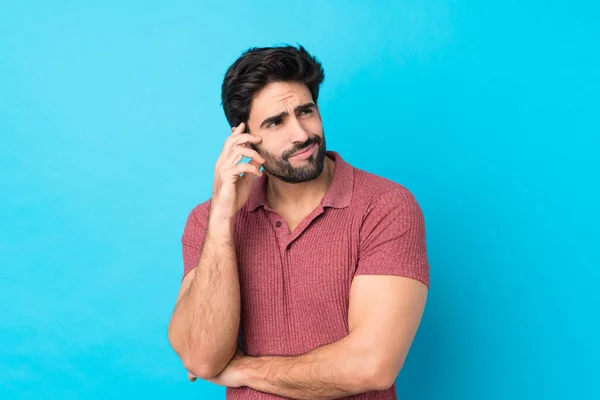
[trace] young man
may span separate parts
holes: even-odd
[[[395,399],[395,382],[420,323],[429,287],[429,268],[426,254],[424,221],[419,205],[409,191],[401,185],[350,166],[338,153],[327,150],[317,98],[324,75],[321,64],[302,47],[250,48],[228,69],[222,87],[222,104],[232,130],[216,163],[212,198],[192,209],[182,235],[184,272],[178,300],[170,322],[168,339],[193,380],[198,377],[227,387],[227,399],[331,399],[360,394],[355,399]],[[250,162],[240,162],[244,155]]]

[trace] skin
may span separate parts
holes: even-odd
[[[293,231],[300,221],[317,206],[326,192],[332,177],[334,162],[325,156],[326,146],[320,111],[307,87],[301,84],[292,82],[275,82],[268,85],[253,98],[248,123],[249,131],[262,139],[260,144],[251,145],[265,160],[263,167],[268,176],[267,199],[269,206],[281,215],[287,223],[289,230]],[[309,147],[314,144],[318,146],[316,151],[305,160],[292,155]]]
[[[205,242],[197,267],[193,269],[183,279],[175,308],[169,324],[168,337],[171,345],[191,375],[207,379],[215,376],[223,370],[235,353],[239,328],[240,312],[240,296],[239,281],[233,229],[235,213],[247,202],[253,178],[262,174],[259,169],[264,159],[249,147],[249,143],[258,144],[262,139],[253,135],[242,135],[244,124],[234,129],[232,134],[226,141],[215,167],[212,199]],[[244,156],[253,158],[250,163],[236,164]]]
[[[294,399],[333,399],[391,387],[402,367],[419,325],[427,298],[427,288],[422,282],[399,276],[364,276],[354,278],[351,289],[349,311],[349,336],[296,357],[248,357],[239,349],[223,372],[209,381],[222,386],[235,387],[247,386],[259,391]]]
[[[420,322],[427,297],[427,287],[419,281],[399,276],[375,276],[361,275],[353,279],[350,293],[349,316],[349,335],[340,340],[318,348],[298,357],[248,357],[229,341],[227,346],[221,346],[220,355],[204,361],[214,367],[204,368],[202,377],[186,366],[189,379],[193,381],[198,376],[216,384],[232,387],[248,386],[257,390],[295,399],[331,399],[390,387],[401,369]],[[231,222],[232,215],[246,202],[252,177],[238,180],[232,172],[235,164],[241,160],[241,153],[252,159],[248,165],[257,166],[262,164],[268,177],[267,198],[270,207],[283,217],[291,231],[320,203],[330,183],[335,162],[325,156],[325,143],[320,112],[317,105],[309,106],[313,101],[310,91],[302,84],[290,82],[273,82],[253,97],[246,135],[239,135],[245,128],[244,123],[232,129],[232,136],[247,136],[253,139],[241,144],[237,143],[240,139],[231,139],[233,147],[224,146],[222,158],[231,161],[217,166],[216,176],[228,178],[215,184],[210,220],[214,210],[218,220]],[[211,329],[218,329],[233,336],[239,326],[239,304],[221,296],[218,301],[219,313],[234,314],[238,319],[238,325],[232,322],[224,329],[213,324],[195,335],[211,335]],[[231,272],[227,279],[210,283],[204,278],[204,291],[211,284],[222,288],[233,287],[228,296],[240,295]],[[314,144],[319,147],[310,157],[303,159],[291,155]],[[207,323],[217,318],[195,319],[195,324]],[[201,301],[196,301],[192,307],[205,307]],[[181,294],[186,288],[187,275],[182,284]],[[258,171],[248,169],[247,174],[259,175]],[[229,362],[222,365],[223,353]],[[200,267],[209,269],[210,262]]]

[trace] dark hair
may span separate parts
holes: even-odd
[[[324,72],[321,64],[315,57],[310,55],[301,44],[298,48],[287,45],[275,47],[251,48],[245,51],[228,69],[223,80],[221,96],[222,104],[226,117],[231,127],[236,126],[243,122],[247,123],[250,112],[250,107],[253,96],[271,82],[297,82],[306,85],[312,95],[313,101],[317,104],[320,84],[324,81]]]

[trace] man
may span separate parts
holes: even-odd
[[[227,399],[330,399],[356,395],[355,399],[395,399],[395,381],[420,323],[429,287],[429,268],[426,254],[424,222],[420,207],[410,192],[401,185],[350,166],[338,153],[327,150],[317,98],[324,75],[321,64],[302,47],[287,46],[249,49],[227,70],[222,87],[222,105],[232,130],[216,163],[212,198],[192,209],[182,235],[184,272],[178,300],[169,325],[169,341],[193,380],[198,377],[226,387]],[[245,157],[252,160],[239,163]]]

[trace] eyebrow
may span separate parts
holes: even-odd
[[[260,124],[260,128],[262,128],[290,114],[286,111],[285,111],[275,115],[267,118]],[[297,106],[294,110],[296,113],[304,111],[315,107],[315,104],[313,102],[310,102]]]

